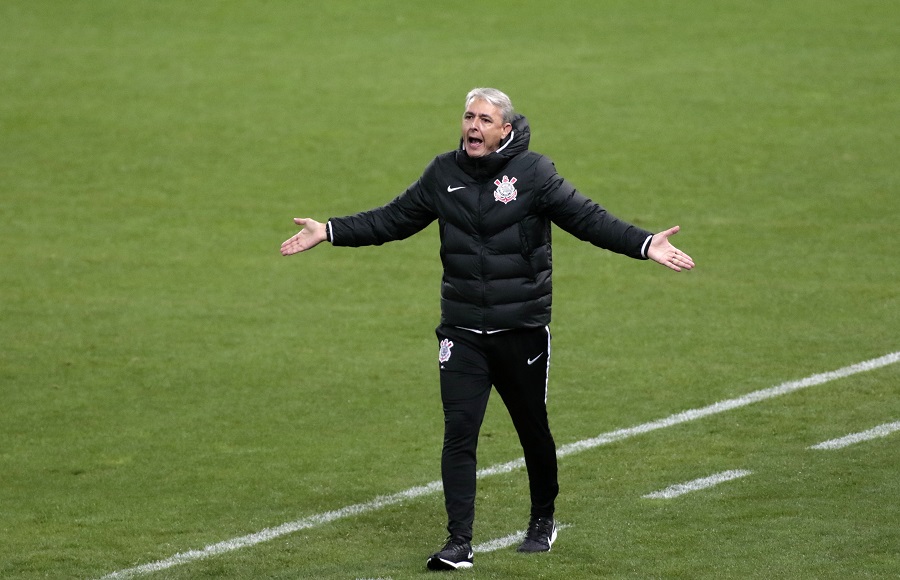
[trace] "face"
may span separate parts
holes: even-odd
[[[509,133],[512,129],[511,123],[503,123],[500,109],[484,100],[476,99],[467,105],[462,122],[462,137],[465,150],[470,157],[482,157],[496,151],[499,147],[500,143]]]

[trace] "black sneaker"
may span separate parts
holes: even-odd
[[[426,567],[430,570],[452,570],[472,568],[474,554],[470,542],[460,537],[450,537],[442,550],[430,556],[426,563]]]
[[[518,552],[543,552],[550,551],[551,547],[557,536],[557,527],[554,518],[536,517],[532,517],[524,540],[517,549]]]

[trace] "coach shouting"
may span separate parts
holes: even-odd
[[[387,205],[351,216],[330,219],[325,224],[308,218],[295,218],[302,230],[282,244],[281,253],[286,256],[311,249],[325,240],[336,246],[376,245],[409,237],[438,219],[443,273],[441,288],[441,321],[436,331],[445,429],[441,465],[449,538],[442,549],[428,558],[427,567],[433,571],[473,567],[472,539],[476,488],[476,450],[479,432],[492,386],[497,389],[513,421],[523,449],[530,484],[530,522],[519,552],[549,551],[557,535],[553,506],[558,492],[556,447],[549,428],[546,403],[550,357],[551,279],[551,222],[578,238],[605,249],[637,259],[650,259],[677,272],[694,268],[694,260],[668,242],[679,226],[655,234],[620,220],[583,195],[557,173],[550,159],[529,150],[530,130],[526,117],[515,114],[509,97],[497,89],[477,88],[467,94],[459,149],[436,156],[417,181]]]

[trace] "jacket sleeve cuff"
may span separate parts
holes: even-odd
[[[645,240],[641,248],[641,255],[642,259],[649,259],[648,253],[650,245],[652,242],[653,235],[651,233]]]
[[[333,234],[333,228],[331,220],[330,220],[326,222],[326,238],[328,242],[333,244],[334,237]]]

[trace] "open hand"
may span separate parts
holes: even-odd
[[[280,251],[282,255],[287,256],[308,250],[314,247],[327,239],[326,230],[326,225],[309,218],[294,218],[294,222],[298,225],[302,227],[301,231],[282,243]]]
[[[694,265],[692,258],[671,244],[668,238],[673,235],[679,232],[681,226],[674,226],[674,227],[654,235],[647,253],[648,258],[677,272],[693,269]]]

